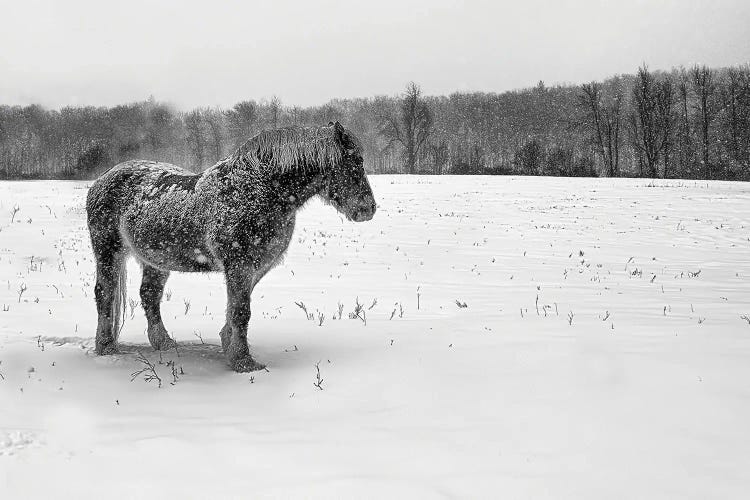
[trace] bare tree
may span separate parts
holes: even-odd
[[[690,112],[690,99],[691,95],[690,88],[691,87],[689,74],[684,68],[680,68],[677,84],[677,95],[679,111],[679,124],[677,138],[677,145],[679,156],[679,162],[682,174],[692,170],[692,165],[694,156],[694,152]]]
[[[278,97],[274,95],[268,104],[270,115],[270,121],[273,127],[274,128],[278,128],[280,115],[282,106],[282,102]]]
[[[287,110],[290,117],[292,125],[297,126],[301,124],[303,112],[302,108],[298,106],[293,106]],[[324,122],[327,123],[329,122]]]
[[[258,106],[254,100],[240,102],[234,105],[232,109],[225,112],[226,122],[228,135],[233,147],[237,148],[241,145],[255,133],[258,122],[259,115]]]
[[[175,114],[169,106],[157,103],[151,99],[147,102],[145,130],[145,140],[146,148],[149,152],[152,158],[167,159],[170,161],[176,161],[172,158],[165,158],[168,149],[174,144],[175,128]]]
[[[416,173],[416,162],[422,149],[430,133],[433,122],[433,117],[426,103],[421,96],[421,89],[415,82],[410,82],[407,86],[406,90],[399,102],[397,113],[387,111],[380,116],[381,126],[380,133],[388,139],[387,150],[397,143],[402,146],[402,154],[407,173],[412,174]]]
[[[592,140],[605,165],[607,176],[619,176],[619,169],[621,120],[623,96],[619,86],[619,82],[615,82],[614,96],[605,98],[601,85],[597,81],[581,85],[581,93],[579,97],[579,103],[584,110],[587,120],[587,124],[592,132]]]
[[[206,143],[204,135],[202,113],[198,110],[194,110],[184,115],[183,119],[185,130],[185,141],[194,158],[194,166],[199,167],[203,166],[205,158],[205,149]]]
[[[206,108],[201,111],[202,117],[206,128],[208,141],[210,143],[211,161],[217,161],[223,157],[223,130],[224,126],[223,121],[223,114],[217,109]]]
[[[429,146],[429,152],[431,156],[435,167],[434,172],[439,175],[443,174],[449,161],[449,149],[447,140],[443,139],[438,142]]]
[[[647,175],[653,178],[657,177],[657,165],[662,144],[660,133],[657,104],[658,85],[654,76],[644,64],[638,71],[632,91],[632,110],[630,114],[631,141],[634,147],[645,162],[647,170]]]
[[[668,174],[669,157],[671,149],[674,124],[674,86],[668,76],[664,76],[659,79],[649,72],[647,67],[644,65],[638,69],[632,92],[632,103],[630,115],[630,123],[631,141],[639,159],[645,162],[648,176],[655,178],[659,175],[658,168],[659,159],[663,157],[664,177]]]
[[[674,141],[674,131],[676,120],[674,107],[675,101],[675,87],[671,79],[666,75],[658,84],[656,100],[657,110],[657,121],[660,133],[660,145],[663,161],[663,177],[668,177],[670,155]]]
[[[724,162],[725,166],[725,177],[728,177],[727,170],[730,163],[737,168],[742,168],[747,175],[750,168],[750,65],[728,68],[724,75],[720,90],[722,108],[721,141],[725,146],[727,157]],[[736,175],[734,171],[731,176]]]
[[[714,77],[714,72],[706,66],[699,66],[697,65],[692,68],[691,73],[693,88],[697,96],[696,109],[699,115],[699,122],[701,133],[702,157],[702,161],[704,169],[704,174],[706,178],[712,178],[713,174],[710,160],[710,128],[716,112],[713,99],[716,88]]]

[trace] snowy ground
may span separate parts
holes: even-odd
[[[371,179],[380,208],[373,222],[357,224],[344,221],[332,208],[314,202],[302,212],[286,261],[255,288],[250,336],[256,358],[270,370],[247,375],[228,372],[217,344],[224,311],[224,285],[219,275],[172,275],[163,309],[166,326],[181,345],[160,359],[147,345],[143,313],[137,306],[123,330],[124,354],[98,358],[91,353],[95,321],[92,261],[83,208],[87,184],[63,182],[0,182],[0,498],[236,497],[387,498],[744,498],[750,486],[750,322],[750,259],[750,185],[709,182],[491,177],[377,177]],[[138,350],[154,362],[163,385],[130,375],[139,369]],[[129,298],[138,300],[139,269],[134,261],[129,265]],[[348,318],[357,300],[364,305],[366,321]],[[295,302],[303,302],[315,319],[309,321]],[[318,361],[323,390],[315,386]]]

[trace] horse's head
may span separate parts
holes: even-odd
[[[342,149],[341,154],[342,160],[338,165],[334,165],[326,174],[324,185],[320,193],[321,197],[332,205],[349,219],[358,222],[367,221],[373,218],[376,208],[375,199],[363,166],[362,150],[359,140],[343,127],[339,122],[329,124]]]

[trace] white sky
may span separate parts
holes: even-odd
[[[399,93],[410,79],[420,83],[427,94],[446,94],[458,90],[501,91],[534,85],[537,81],[577,83],[633,71],[645,60],[653,70],[701,62],[715,67],[750,62],[750,0],[625,0],[515,1],[391,0],[350,1],[133,0],[112,2],[100,0],[0,0],[0,104],[40,103],[52,107],[87,104],[108,105],[144,99],[151,95],[182,107],[205,105],[230,105],[242,99],[279,96],[286,105],[317,105],[336,97],[352,97]]]

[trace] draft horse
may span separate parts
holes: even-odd
[[[98,315],[95,350],[100,355],[116,353],[118,335],[124,321],[126,290],[126,259],[133,255],[142,266],[141,301],[148,323],[148,337],[153,349],[164,350],[175,345],[164,326],[160,313],[160,302],[170,272],[222,272],[225,276],[227,295],[226,322],[220,332],[221,343],[230,367],[239,373],[264,368],[250,354],[247,338],[251,295],[254,287],[281,259],[291,241],[297,210],[316,195],[332,205],[348,219],[359,222],[370,220],[376,211],[376,203],[363,166],[362,150],[359,140],[339,123],[316,128],[294,127],[263,131],[250,139],[235,152],[197,175],[171,164],[137,160],[118,164],[98,178],[88,191],[86,206],[89,232],[96,263],[95,299]]]

